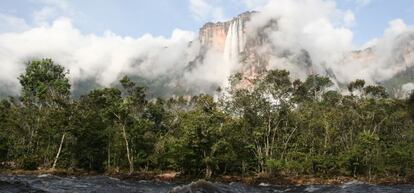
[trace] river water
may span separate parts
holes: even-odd
[[[0,193],[91,193],[312,193],[310,192],[319,193],[414,193],[414,185],[401,185],[385,186],[364,184],[356,181],[347,183],[339,186],[329,185],[288,186],[280,186],[264,184],[260,186],[252,187],[248,187],[238,183],[223,184],[217,183],[211,183],[202,181],[186,185],[182,185],[164,182],[142,181],[125,181],[104,176],[84,177],[61,177],[48,175],[34,176],[16,176],[0,175]]]

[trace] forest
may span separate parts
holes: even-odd
[[[202,94],[191,96],[173,96],[169,98],[152,98],[145,87],[138,85],[126,76],[120,79],[118,86],[96,89],[78,98],[72,97],[68,71],[50,59],[28,61],[25,72],[17,77],[21,85],[20,97],[3,98],[0,103],[0,167],[26,170],[49,169],[66,169],[101,172],[122,172],[129,174],[145,171],[177,171],[185,175],[209,178],[214,176],[227,175],[245,176],[263,174],[274,176],[283,175],[398,177],[414,175],[414,93],[406,99],[390,98],[383,86],[367,85],[364,80],[356,80],[344,86],[348,91],[333,89],[334,83],[327,77],[312,74],[304,80],[293,80],[287,70],[267,70],[250,80],[239,74],[231,75],[228,88],[218,88],[214,95]]]

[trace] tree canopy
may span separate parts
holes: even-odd
[[[29,169],[52,168],[78,169],[103,172],[123,172],[175,170],[188,175],[211,177],[217,175],[252,175],[263,173],[270,175],[363,176],[406,176],[414,172],[414,92],[407,100],[390,98],[383,87],[376,85],[366,85],[364,80],[353,81],[347,86],[349,94],[333,89],[333,83],[327,76],[311,75],[306,80],[293,80],[287,70],[269,70],[252,79],[246,80],[242,74],[236,74],[230,78],[230,87],[219,90],[219,96],[201,95],[164,98],[149,98],[146,88],[139,86],[126,76],[121,79],[119,87],[96,89],[77,99],[70,97],[69,72],[49,59],[28,62],[26,70],[19,78],[22,87],[21,98],[9,98],[0,102],[0,162],[14,162],[17,168]],[[243,86],[242,81],[249,82],[249,86]]]

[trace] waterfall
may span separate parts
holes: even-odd
[[[224,52],[223,56],[226,63],[230,69],[228,70],[232,71],[236,70],[239,66],[240,60],[239,62],[240,53],[244,50],[246,39],[244,32],[244,24],[243,19],[239,18],[233,20],[230,25],[227,34],[225,42]]]

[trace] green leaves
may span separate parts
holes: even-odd
[[[230,78],[230,87],[218,99],[207,94],[154,99],[149,97],[146,89],[125,76],[121,79],[118,87],[93,90],[78,99],[70,99],[70,86],[65,69],[49,59],[29,62],[25,73],[19,77],[22,87],[22,100],[13,99],[0,101],[0,161],[13,161],[24,168],[50,167],[58,148],[63,147],[57,167],[113,172],[131,171],[135,168],[146,170],[174,170],[190,175],[210,177],[210,175],[255,175],[260,172],[276,175],[316,175],[320,176],[345,175],[372,175],[403,176],[414,171],[414,93],[406,100],[389,98],[384,88],[376,85],[366,85],[364,80],[356,80],[348,85],[350,96],[334,89],[334,85],[327,76],[312,75],[304,80],[292,80],[288,71],[282,70],[264,71],[256,77],[246,77],[242,74],[236,74]]]
[[[27,103],[37,105],[53,105],[56,103],[63,102],[60,100],[68,100],[70,95],[70,86],[68,78],[65,76],[69,73],[65,71],[63,67],[59,65],[54,63],[51,59],[41,59],[43,60],[30,61],[27,65],[25,74],[22,74],[19,78],[20,83],[22,86],[22,94],[23,100]]]
[[[386,98],[388,97],[388,93],[386,92],[385,88],[381,86],[377,86],[369,85],[364,88],[364,91],[365,95],[366,95],[373,98]]]
[[[299,80],[295,80],[293,84],[294,86],[293,97],[293,101],[300,103],[305,102],[311,102],[320,101],[325,93],[329,87],[333,86],[333,84],[331,80],[327,77],[316,75],[311,75],[303,82]]]
[[[365,85],[365,81],[360,79],[358,79],[348,84],[348,91],[352,94],[355,92],[353,91],[358,91],[362,92],[361,91],[364,87]]]
[[[408,106],[409,110],[409,111],[411,114],[412,119],[414,122],[414,91],[412,91],[407,101]]]

